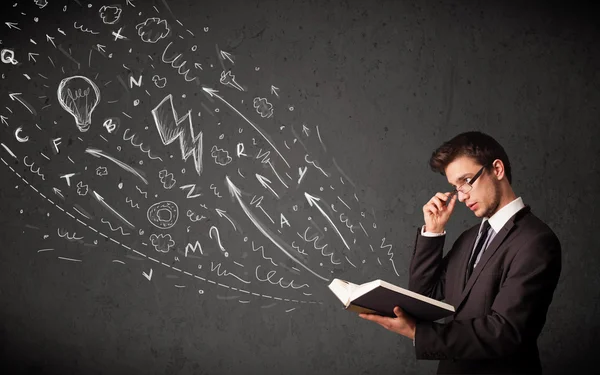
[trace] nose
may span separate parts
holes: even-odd
[[[458,199],[460,202],[464,202],[466,200],[466,196],[468,196],[468,193],[463,193],[460,191],[458,191]]]

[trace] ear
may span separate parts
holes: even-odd
[[[496,179],[499,181],[505,178],[505,171],[503,162],[499,159],[495,159],[492,163],[492,171]]]

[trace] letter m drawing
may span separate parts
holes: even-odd
[[[186,161],[191,155],[193,157],[195,169],[200,176],[203,168],[202,163],[202,155],[203,151],[202,140],[202,132],[195,136],[191,118],[191,109],[183,117],[179,117],[174,108],[171,94],[169,94],[151,111],[163,145],[169,145],[178,139],[182,156],[182,160]]]

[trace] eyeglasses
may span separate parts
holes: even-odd
[[[456,195],[459,191],[464,194],[468,193],[473,187],[474,182],[480,177],[486,167],[486,165],[484,165],[473,177],[470,181],[466,182],[458,187],[454,189],[455,190],[451,193],[446,202],[448,202],[448,204],[455,193]]]

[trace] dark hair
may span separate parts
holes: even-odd
[[[429,161],[430,168],[435,172],[438,172],[445,176],[445,168],[458,157],[467,156],[476,160],[479,164],[489,166],[485,169],[490,169],[492,161],[499,159],[503,162],[505,170],[505,174],[510,185],[512,180],[511,171],[511,166],[507,155],[504,149],[493,137],[478,131],[468,131],[460,134],[445,142],[433,152]]]

